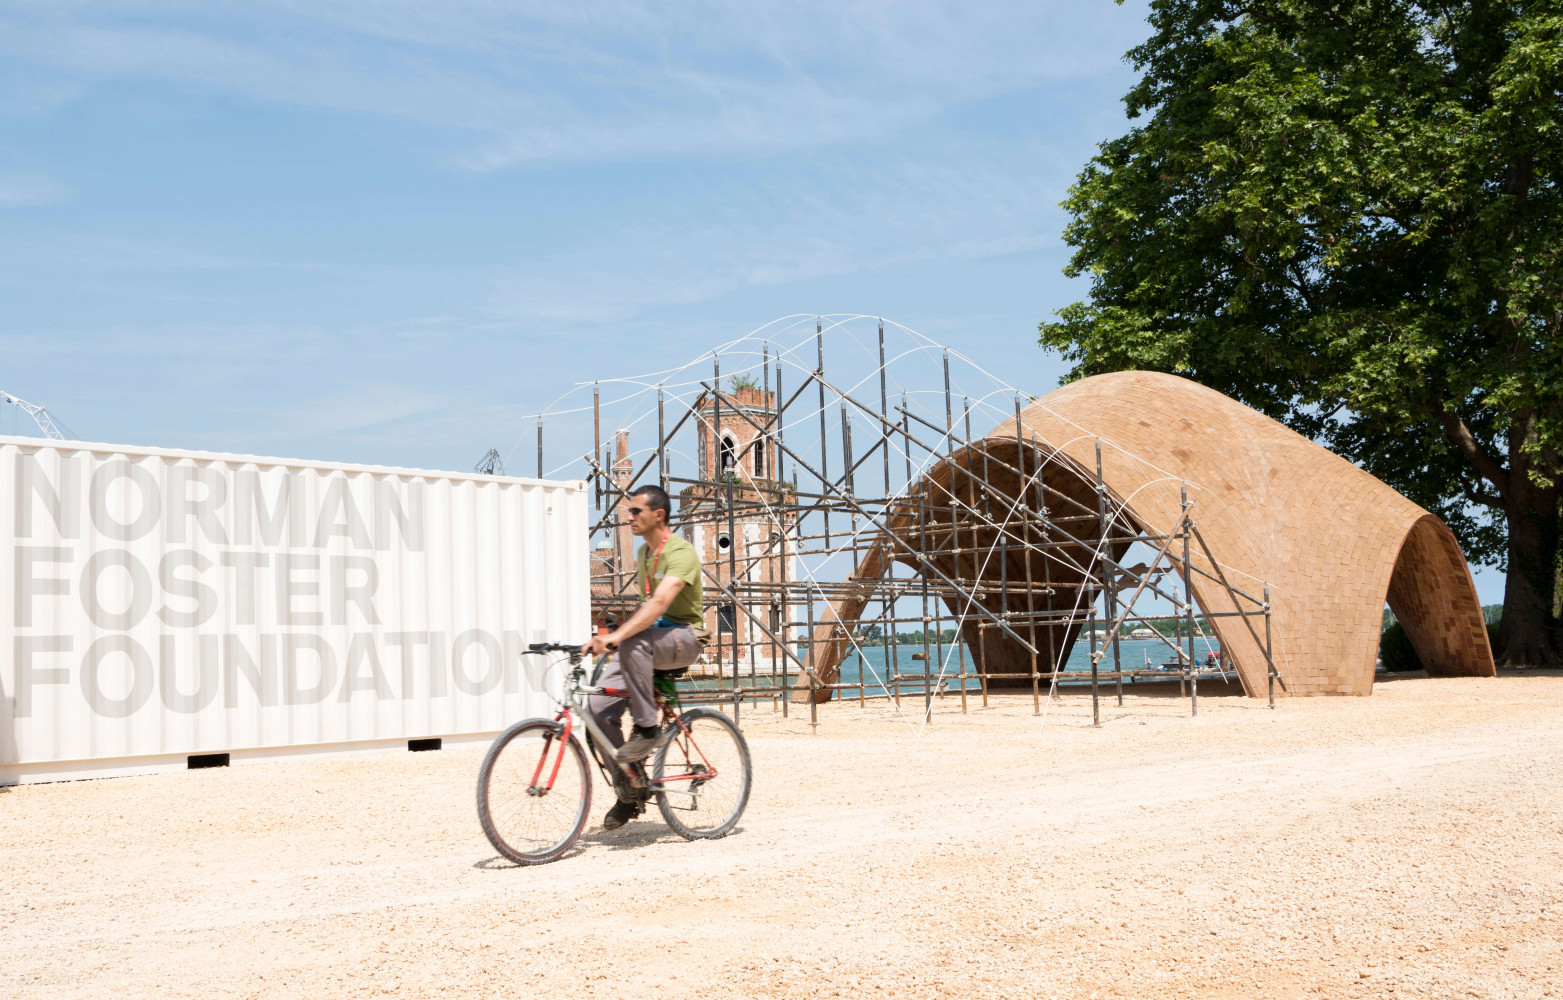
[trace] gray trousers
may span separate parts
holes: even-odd
[[[592,695],[587,708],[616,748],[623,744],[622,717],[627,706],[636,725],[650,728],[658,723],[658,711],[655,704],[653,675],[656,670],[672,670],[692,664],[701,653],[693,628],[682,626],[671,628],[649,628],[625,640],[612,661],[606,665],[596,681],[598,686],[627,689],[628,697]]]

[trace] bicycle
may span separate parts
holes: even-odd
[[[531,718],[515,723],[494,740],[479,770],[476,805],[483,831],[499,854],[520,865],[546,864],[563,856],[583,833],[591,804],[592,784],[576,729],[577,722],[584,723],[595,762],[610,785],[643,803],[654,799],[667,825],[685,839],[718,839],[732,831],[747,804],[752,776],[749,747],[734,723],[718,710],[696,707],[680,713],[675,682],[688,668],[656,673],[656,700],[664,729],[650,757],[649,774],[644,763],[620,764],[613,759],[612,744],[586,709],[585,699],[595,694],[626,697],[626,690],[588,685],[579,644],[533,643],[527,654],[569,653],[570,669],[555,718]]]

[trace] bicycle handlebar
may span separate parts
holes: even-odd
[[[528,646],[528,652],[538,654],[550,652],[563,652],[577,655],[585,644],[557,643],[533,643]],[[617,650],[616,644],[608,644],[609,650]]]

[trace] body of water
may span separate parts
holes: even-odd
[[[842,666],[839,683],[856,684],[867,673],[870,693],[889,678],[892,647],[874,646],[851,652]],[[1134,670],[1155,667],[1176,658],[1171,649],[1159,640],[1122,639],[1119,644],[1123,669]],[[955,645],[937,646],[930,643],[927,673],[937,677],[942,671],[951,689],[957,686],[956,676],[961,672],[960,648]],[[903,645],[895,647],[894,670],[896,676],[922,678],[926,662],[912,659],[913,654],[922,652],[922,646]],[[1088,674],[1090,669],[1090,645],[1084,641],[1077,641],[1064,665],[1064,670]],[[1203,664],[1207,654],[1219,651],[1219,645],[1214,638],[1195,638],[1196,659]],[[967,672],[975,673],[974,661],[968,649],[964,660]],[[1106,672],[1113,668],[1110,648],[1100,668]],[[980,681],[971,677],[966,682],[969,689],[980,689]],[[1046,672],[1049,667],[1039,662],[1039,670]],[[796,670],[789,670],[790,677]]]

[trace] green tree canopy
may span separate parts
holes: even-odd
[[[1135,128],[1102,146],[1071,188],[1066,239],[1076,250],[1066,273],[1091,278],[1090,300],[1068,306],[1041,327],[1041,341],[1073,362],[1072,378],[1131,367],[1179,373],[1234,396],[1361,464],[1451,524],[1473,560],[1504,565],[1508,573],[1499,648],[1502,661],[1535,665],[1559,662],[1559,484],[1563,477],[1563,238],[1563,4],[1375,1],[1336,4],[1285,0],[1155,0],[1151,38],[1128,55],[1143,77],[1125,98]]]

